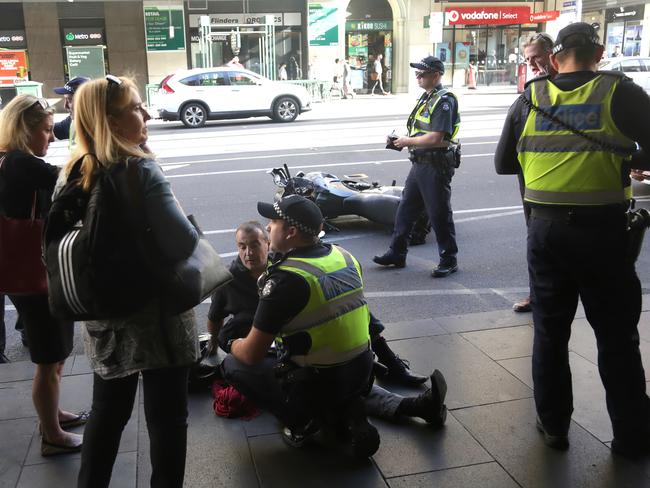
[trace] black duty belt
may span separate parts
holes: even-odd
[[[447,154],[452,151],[452,148],[439,148],[441,149],[431,150],[423,153],[409,152],[409,158],[412,162],[423,163],[432,163],[440,161],[441,157]]]
[[[592,226],[615,224],[625,222],[626,216],[627,205],[578,206],[548,205],[534,205],[530,205],[532,217],[544,220],[568,223],[568,224]]]

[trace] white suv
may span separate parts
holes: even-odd
[[[217,68],[201,68],[179,71],[163,79],[153,103],[163,120],[181,120],[186,127],[193,128],[202,127],[207,120],[240,118],[258,116],[268,116],[279,122],[292,122],[300,113],[310,110],[310,98],[306,89],[298,85],[270,80],[246,69],[234,67],[221,67]]]

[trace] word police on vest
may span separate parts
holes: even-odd
[[[589,104],[583,105],[566,105],[546,107],[545,110],[572,128],[580,130],[593,130],[601,128],[601,105],[597,104],[593,105]],[[544,131],[550,131],[563,130],[563,127],[556,123],[543,117],[537,117],[536,122],[537,130]]]

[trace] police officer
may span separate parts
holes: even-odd
[[[534,327],[533,365],[534,393],[538,417],[537,426],[548,446],[559,449],[569,448],[568,433],[573,406],[568,347],[572,321],[580,298],[597,339],[599,371],[606,391],[607,406],[615,433],[611,449],[625,455],[635,455],[647,451],[650,438],[650,406],[639,348],[638,322],[641,308],[641,290],[632,259],[626,253],[628,241],[626,213],[631,197],[630,172],[630,155],[638,143],[645,152],[650,148],[650,97],[620,72],[596,72],[604,49],[594,28],[587,23],[574,23],[559,31],[551,60],[559,74],[552,80],[545,76],[531,81],[522,97],[511,108],[495,157],[496,171],[500,174],[516,174],[521,166],[525,182],[524,198],[532,209],[528,229],[528,262],[532,296]]]
[[[369,312],[364,297],[360,266],[356,259],[342,248],[321,243],[318,236],[322,228],[323,217],[316,204],[300,196],[290,195],[273,204],[258,202],[258,212],[271,220],[268,227],[272,249],[281,255],[260,279],[260,298],[251,329],[246,337],[229,341],[230,353],[222,364],[224,378],[259,405],[269,410],[286,425],[282,436],[289,445],[299,446],[324,423],[332,423],[347,436],[352,453],[356,457],[367,458],[376,452],[380,443],[377,429],[367,422],[361,396],[368,392],[373,361],[368,328]],[[279,359],[267,357],[267,352],[274,341],[279,345]]]
[[[437,57],[430,56],[409,65],[415,69],[419,87],[425,90],[418,101],[407,122],[408,136],[400,137],[391,142],[398,148],[408,147],[412,164],[397,212],[390,249],[384,254],[373,258],[374,263],[386,266],[405,267],[408,237],[415,221],[425,209],[437,238],[440,263],[432,271],[432,277],[445,277],[457,271],[457,248],[451,203],[451,180],[454,174],[456,161],[454,139],[458,132],[460,124],[457,99],[451,92],[442,88],[441,78],[444,73],[444,65]]]
[[[53,90],[56,94],[63,95],[64,99],[64,109],[70,114],[63,120],[54,124],[54,135],[59,140],[69,140],[69,146],[71,150],[74,145],[74,126],[72,122],[74,106],[74,95],[77,89],[84,83],[90,80],[90,78],[82,76],[77,76],[68,81],[63,87],[58,87]]]

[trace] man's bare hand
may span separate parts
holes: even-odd
[[[650,179],[650,171],[642,170],[632,169],[630,173],[630,177],[633,179],[638,181],[642,181]]]
[[[406,136],[401,136],[394,140],[393,143],[396,147],[401,148],[407,147],[407,146],[411,144],[411,138]]]

